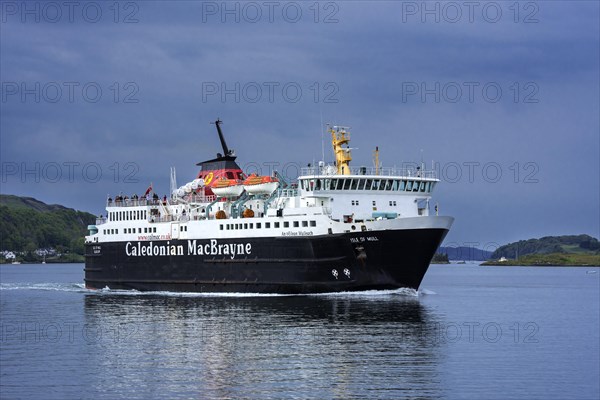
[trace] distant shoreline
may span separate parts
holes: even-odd
[[[548,254],[530,254],[519,258],[515,260],[511,259],[503,260],[491,260],[483,262],[481,265],[486,266],[556,266],[581,267],[600,266],[600,255],[598,254],[556,253],[552,253]]]

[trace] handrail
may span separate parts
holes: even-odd
[[[149,199],[141,198],[137,199],[129,198],[125,198],[121,200],[115,200],[111,199],[107,200],[107,207],[125,207],[148,206],[153,206],[164,205],[164,200],[159,198],[160,199]],[[188,203],[208,203],[212,202],[218,198],[214,195],[191,195],[190,197],[186,196],[183,200]],[[170,199],[166,201],[172,200]]]
[[[362,167],[350,167],[350,175],[356,175],[360,176],[364,175],[385,177],[388,176],[412,178],[424,178],[437,179],[437,174],[435,170],[422,170],[417,167],[404,167],[400,168],[392,167],[383,167],[377,168],[360,166]],[[301,167],[301,176],[316,176],[339,177],[351,177],[348,175],[341,175],[337,173],[337,169],[327,165],[321,166]]]

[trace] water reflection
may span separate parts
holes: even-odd
[[[98,368],[96,385],[119,393],[127,393],[134,397],[191,397],[214,398],[246,397],[279,398],[285,396],[333,398],[400,397],[417,397],[432,398],[441,396],[438,373],[439,356],[435,317],[414,297],[393,295],[376,297],[338,296],[332,297],[314,296],[228,298],[210,297],[179,297],[147,295],[132,296],[126,295],[101,294],[85,296],[84,311],[86,324],[102,334],[88,349]],[[121,382],[121,386],[109,386],[106,382]]]

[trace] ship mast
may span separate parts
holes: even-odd
[[[351,150],[348,146],[350,139],[350,135],[347,131],[348,127],[334,126],[330,130],[332,137],[332,144],[336,160],[337,171],[339,175],[350,175],[351,173],[349,163],[352,159],[351,154]]]
[[[376,148],[374,152],[373,153],[374,157],[375,171],[375,175],[379,175],[379,166],[380,168],[379,159],[379,150],[377,145]]]
[[[220,124],[222,124],[222,120],[218,119],[213,123],[216,125],[218,133],[222,148],[223,148],[223,156],[227,157],[228,156],[233,156],[234,154],[233,150],[228,149],[224,136],[220,127]]]

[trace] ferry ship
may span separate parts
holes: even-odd
[[[85,285],[91,289],[119,289],[145,291],[267,293],[298,294],[409,288],[418,289],[435,252],[451,227],[454,218],[438,215],[437,204],[434,213],[430,214],[432,192],[439,182],[434,171],[427,171],[421,166],[406,169],[380,168],[376,150],[374,167],[351,167],[350,129],[342,126],[329,126],[335,160],[334,164],[320,163],[303,168],[295,184],[289,184],[277,171],[268,176],[245,175],[237,163],[235,153],[228,148],[219,121],[215,123],[223,151],[216,158],[198,163],[200,170],[195,179],[179,188],[175,183],[175,171],[171,170],[171,194],[160,198],[150,188],[141,196],[119,196],[107,200],[105,217],[98,218],[86,237]]]

